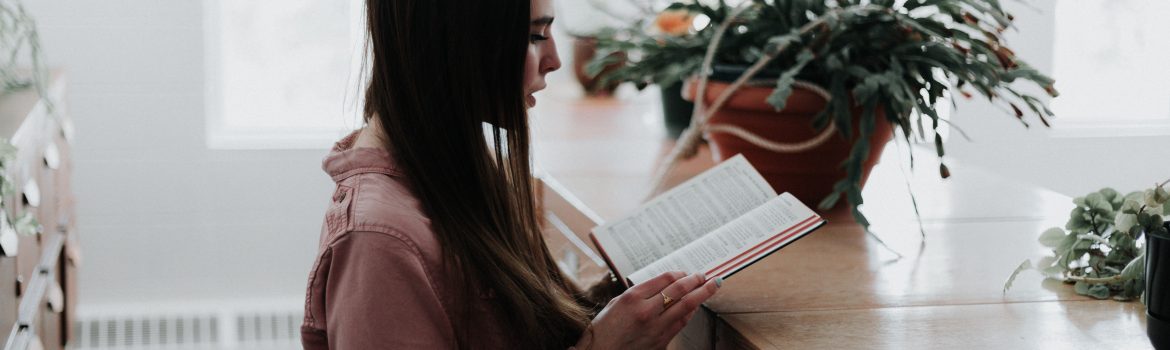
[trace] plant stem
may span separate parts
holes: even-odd
[[[1098,214],[1094,213],[1090,220],[1090,224],[1092,228],[1093,233],[1098,236],[1101,236],[1097,228],[1097,220]]]
[[[1114,276],[1097,278],[1092,277],[1074,276],[1067,276],[1067,280],[1071,281],[1091,283],[1092,284],[1106,284],[1111,283],[1122,282],[1126,280],[1122,275],[1119,274]]]

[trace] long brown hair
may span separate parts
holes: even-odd
[[[455,276],[464,301],[474,300],[476,288],[494,291],[497,306],[515,340],[527,348],[568,347],[583,333],[588,318],[587,311],[572,297],[577,291],[565,280],[551,258],[538,228],[529,153],[529,129],[523,89],[524,67],[530,27],[530,1],[367,0],[369,80],[365,98],[365,117],[378,119],[388,145],[428,215],[450,272]],[[468,347],[468,305],[457,306],[456,325],[460,347]],[[485,138],[484,123],[490,124],[491,143]]]

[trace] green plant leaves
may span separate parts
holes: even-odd
[[[801,37],[799,32],[791,32],[787,34],[775,36],[768,39],[763,52],[772,53],[778,53],[781,49],[801,41]]]
[[[15,220],[12,224],[18,234],[28,236],[36,235],[40,232],[41,228],[39,223],[34,216],[29,213],[26,213]]]
[[[1159,207],[1166,203],[1169,198],[1170,200],[1170,194],[1163,187],[1159,186],[1158,188],[1146,190],[1144,193],[1144,204],[1150,207]]]
[[[1065,228],[1073,233],[1085,233],[1092,229],[1092,226],[1090,222],[1091,217],[1083,207],[1077,207],[1072,210],[1069,220],[1066,224]]]
[[[1102,193],[1098,192],[1096,193],[1092,193],[1085,197],[1086,206],[1098,214],[1112,216],[1114,209],[1112,204],[1109,199],[1105,197]]]
[[[1119,208],[1119,212],[1129,214],[1137,214],[1137,212],[1143,208],[1142,204],[1135,200],[1129,199],[1125,199],[1123,205]]]
[[[5,177],[6,171],[6,167],[14,161],[17,153],[17,148],[12,145],[4,138],[0,138],[0,210],[5,210],[3,200],[15,193],[15,187],[11,180]],[[34,235],[40,232],[41,227],[34,216],[30,212],[26,212],[11,222],[11,224],[18,234],[25,235]]]
[[[1006,294],[1008,290],[1013,286],[1014,281],[1022,271],[1028,270],[1034,268],[1030,260],[1025,260],[1013,271],[1004,284],[1003,293]]]
[[[17,154],[17,148],[11,144],[6,138],[0,138],[0,209],[2,209],[4,198],[7,198],[15,192],[15,185],[4,176],[6,172],[6,167],[14,161]]]
[[[1129,262],[1122,271],[1121,274],[1122,278],[1127,279],[1133,279],[1142,278],[1144,273],[1146,262],[1145,256],[1144,252],[1136,258]]]
[[[1077,281],[1074,285],[1074,291],[1079,295],[1089,296],[1090,297],[1101,300],[1108,299],[1112,293],[1110,289],[1106,284],[1096,283],[1091,283],[1084,281]]]
[[[1064,237],[1064,238],[1056,248],[1054,252],[1059,256],[1070,253],[1072,249],[1075,244],[1079,241],[1077,234],[1071,233]]]
[[[1090,284],[1086,282],[1082,281],[1077,281],[1074,285],[1074,291],[1079,295],[1087,295],[1090,287]]]
[[[1128,301],[1137,299],[1140,297],[1144,296],[1145,284],[1144,278],[1136,278],[1122,283],[1122,291],[1113,299],[1120,301]]]
[[[0,166],[11,163],[16,158],[17,148],[11,144],[10,144],[8,140],[4,138],[0,138]]]
[[[1111,292],[1108,286],[1101,284],[1095,284],[1089,287],[1086,294],[1091,297],[1102,300],[1109,298]]]
[[[1138,225],[1138,215],[1129,213],[1120,213],[1115,218],[1115,229],[1119,231],[1125,232],[1129,232],[1133,227]]]
[[[1149,190],[1132,192],[1124,195],[1108,187],[1073,199],[1074,207],[1070,210],[1069,219],[1064,228],[1054,227],[1043,231],[1038,238],[1039,243],[1053,249],[1053,255],[1039,260],[1034,267],[1029,261],[1016,268],[1005,285],[1005,292],[1020,272],[1029,269],[1041,271],[1046,277],[1075,283],[1073,287],[1076,293],[1098,299],[1112,299],[1120,301],[1136,300],[1144,294],[1145,262],[1144,247],[1139,245],[1141,234],[1170,234],[1164,225],[1170,194],[1163,189],[1163,184]]]
[[[1161,227],[1164,221],[1161,215],[1153,213],[1147,211],[1137,214],[1138,222],[1143,228],[1150,229]]]
[[[1117,191],[1111,188],[1103,188],[1097,192],[1108,201],[1112,203],[1118,203],[1114,201],[1118,198],[1119,194]],[[1113,206],[1113,209],[1116,209],[1116,206]]]
[[[1060,228],[1054,227],[1043,232],[1039,238],[1039,242],[1045,246],[1051,248],[1055,248],[1059,247],[1066,237],[1067,233]]]
[[[773,106],[777,112],[785,108],[788,98],[791,96],[796,79],[796,77],[805,66],[816,57],[810,50],[803,50],[797,58],[796,64],[783,73],[776,83],[776,87],[766,100],[766,102]]]

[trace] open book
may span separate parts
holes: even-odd
[[[709,279],[717,277],[725,278],[791,243],[823,225],[826,221],[790,194],[777,195],[775,191],[742,155],[737,155],[653,199],[639,208],[630,216],[596,227],[591,235],[595,245],[619,280],[634,284],[640,283],[667,271],[704,272]]]

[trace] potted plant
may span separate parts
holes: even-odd
[[[588,64],[598,53],[598,38],[591,36],[583,36],[573,35],[572,50],[573,73],[576,79],[581,86],[586,96],[595,97],[611,97],[619,84],[601,79],[597,76],[619,69],[625,58],[624,53],[614,52],[609,53],[604,56],[607,64],[598,66],[591,71]]]
[[[1044,231],[1039,238],[1040,243],[1052,249],[1054,254],[1035,261],[1026,260],[1010,275],[1004,286],[1005,293],[1009,290],[1016,277],[1023,271],[1032,270],[1038,271],[1050,279],[1056,279],[1072,285],[1076,293],[1098,299],[1135,300],[1144,295],[1148,307],[1147,320],[1149,338],[1157,348],[1170,348],[1170,252],[1170,224],[1163,219],[1170,214],[1170,195],[1165,188],[1169,180],[1147,190],[1123,195],[1109,187],[1072,200],[1075,205],[1064,228],[1056,227]]]
[[[706,17],[685,9],[669,8],[634,20],[624,26],[601,29],[596,36],[598,50],[587,67],[587,74],[593,75],[606,84],[630,82],[640,91],[654,84],[661,92],[665,128],[669,137],[677,138],[690,124],[694,104],[682,98],[683,79],[697,71],[702,61],[702,55],[710,41],[711,31],[702,31],[695,28],[698,20],[706,21]]]
[[[658,71],[664,75],[694,73],[689,90],[698,105],[691,130],[681,136],[679,146],[662,172],[668,172],[675,162],[692,154],[705,133],[712,142],[718,161],[742,152],[778,191],[788,191],[807,201],[818,201],[821,209],[833,208],[844,195],[859,223],[868,224],[856,207],[862,203],[861,188],[883,145],[898,132],[906,141],[932,139],[941,161],[945,153],[939,127],[948,122],[938,116],[937,108],[957,96],[969,98],[976,94],[1007,106],[1026,126],[1024,110],[1031,110],[1045,126],[1051,113],[1040,98],[1015,83],[1029,82],[1040,88],[1036,92],[1056,97],[1053,80],[1020,61],[1006,45],[1002,33],[1011,28],[1012,18],[995,0],[837,0],[749,0],[733,8],[722,1],[711,5],[695,1],[673,3],[667,10],[686,10],[710,22],[690,37],[706,45],[700,66]],[[631,59],[625,71],[653,70],[644,60]],[[690,51],[687,63],[698,61],[701,54]],[[939,167],[942,178],[950,175],[945,163]]]

